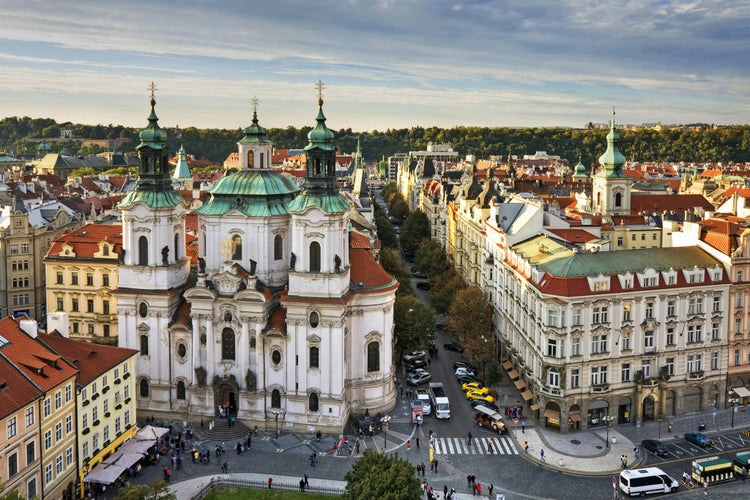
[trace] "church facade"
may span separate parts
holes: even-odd
[[[271,169],[272,145],[254,110],[252,123],[237,144],[241,167],[216,182],[198,212],[198,266],[192,268],[185,250],[185,206],[170,182],[166,132],[159,127],[152,93],[150,123],[140,134],[138,187],[121,202],[123,217],[123,248],[117,293],[120,345],[140,350],[136,360],[138,409],[143,413],[213,419],[220,406],[252,426],[279,421],[287,429],[341,431],[351,414],[387,412],[395,405],[393,353],[393,307],[398,283],[380,267],[371,251],[371,235],[349,222],[354,206],[336,187],[334,134],[326,125],[321,94],[316,124],[307,136],[305,181],[301,190],[292,179]]]

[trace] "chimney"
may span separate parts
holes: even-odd
[[[38,334],[38,325],[36,320],[29,320],[25,319],[19,321],[19,325],[21,329],[31,337],[36,338]]]

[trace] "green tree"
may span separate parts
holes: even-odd
[[[412,295],[411,282],[411,273],[410,269],[396,250],[389,248],[383,248],[380,253],[380,262],[385,270],[399,281],[399,287],[397,291],[397,295]]]
[[[80,168],[74,169],[70,172],[69,177],[85,177],[96,176],[97,172],[95,168],[91,167],[82,167]]]
[[[375,499],[382,500],[412,500],[421,497],[421,488],[419,479],[414,475],[414,468],[410,462],[395,455],[382,454],[366,449],[362,458],[356,461],[345,477],[347,484],[343,499],[348,500]]]
[[[398,191],[397,185],[395,181],[391,181],[383,185],[381,189],[381,195],[383,199],[387,206],[389,206],[392,199]]]
[[[469,360],[476,363],[484,363],[494,358],[495,342],[493,330],[493,311],[484,292],[476,286],[471,286],[457,292],[451,305],[445,323],[447,333],[457,339],[464,348],[464,356]]]
[[[402,226],[400,240],[401,248],[406,256],[413,256],[421,245],[430,240],[430,224],[427,216],[422,210],[416,210],[407,216]]]
[[[399,360],[405,352],[426,347],[433,335],[435,324],[435,316],[433,310],[413,295],[397,296],[394,309],[394,328],[395,344]]]
[[[402,224],[403,222],[410,213],[408,204],[400,193],[398,193],[392,198],[392,202],[389,206],[389,214],[394,223],[398,225]]]
[[[431,278],[436,277],[442,274],[448,269],[447,258],[444,250],[440,244],[433,240],[427,240],[417,248],[414,261],[416,269]]]
[[[156,479],[144,484],[134,485],[119,489],[116,498],[118,500],[177,500],[176,494],[171,491],[167,483],[161,479]]]
[[[377,234],[383,246],[388,248],[397,249],[399,244],[398,237],[395,232],[393,225],[384,212],[376,209],[375,214],[375,221],[377,228]]]
[[[439,314],[443,314],[447,313],[452,303],[457,292],[463,289],[467,286],[461,276],[452,267],[443,273],[435,276],[431,280],[432,284],[431,295],[431,304]]]

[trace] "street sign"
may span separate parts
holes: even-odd
[[[641,427],[641,422],[642,421],[638,420],[636,422],[636,427],[639,428]]]

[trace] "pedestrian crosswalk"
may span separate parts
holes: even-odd
[[[466,454],[488,454],[511,455],[517,455],[518,451],[514,443],[509,437],[473,438],[470,446],[467,438],[457,438],[446,437],[442,438],[433,439],[433,446],[436,454],[443,455]],[[493,445],[490,447],[490,441]]]

